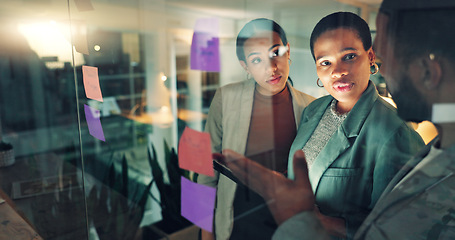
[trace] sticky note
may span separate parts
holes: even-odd
[[[78,10],[82,12],[83,11],[87,11],[94,10],[93,6],[92,5],[91,0],[74,0],[76,6]]]
[[[215,202],[216,194],[216,189],[211,187],[195,183],[189,180],[184,177],[181,177],[181,215],[196,225],[203,229],[207,231],[212,232],[213,222],[213,218]]]
[[[88,45],[87,36],[87,26],[85,22],[83,21],[70,21],[72,22],[71,26],[73,39],[73,44],[77,52],[87,55],[89,55]]]
[[[191,69],[195,70],[199,70],[211,72],[220,72],[220,52],[219,54],[218,19],[216,18],[203,18],[197,20],[194,29],[191,48]]]
[[[82,66],[83,77],[83,81],[86,94],[87,98],[93,99],[98,101],[103,102],[103,99],[100,87],[98,73],[98,68],[96,67],[86,66]]]
[[[179,166],[180,168],[196,172],[202,174],[210,176],[214,176],[213,163],[211,148],[210,136],[209,133],[201,132],[194,130],[190,128],[186,127],[184,130],[180,139],[178,148]]]
[[[100,120],[100,110],[96,109],[84,104],[84,110],[86,118],[86,120],[89,130],[90,135],[100,140],[105,142],[105,139],[103,131]]]

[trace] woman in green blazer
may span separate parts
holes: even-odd
[[[330,94],[312,102],[303,112],[297,135],[291,147],[288,168],[288,176],[293,179],[292,157],[297,150],[303,149],[308,163],[310,181],[315,195],[317,213],[322,223],[334,236],[352,238],[357,229],[373,207],[390,180],[406,161],[424,146],[424,142],[416,132],[398,117],[394,108],[379,96],[374,84],[368,77],[378,71],[372,46],[369,28],[366,22],[354,13],[338,12],[325,17],[315,26],[310,39],[311,50],[316,63],[318,77],[318,85],[322,84]]]

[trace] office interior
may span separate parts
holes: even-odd
[[[321,17],[336,11],[350,11],[358,14],[368,22],[374,37],[375,31],[375,19],[381,0],[96,0],[21,0],[17,1],[0,1],[0,136],[0,210],[6,214],[0,218],[17,223],[22,232],[13,227],[4,229],[0,235],[15,239],[196,239],[200,228],[180,214],[180,176],[193,180],[198,174],[178,167],[178,151],[179,139],[186,127],[203,132],[209,107],[216,89],[230,83],[246,80],[247,75],[239,63],[235,54],[235,40],[238,32],[245,23],[255,18],[264,17],[277,21],[285,30],[291,47],[292,63],[290,73],[295,88],[316,97],[328,94],[316,85],[317,76],[309,46],[310,31]],[[193,37],[197,23],[209,19],[219,40],[219,72],[191,68],[191,50]],[[97,74],[102,100],[88,96],[84,76],[84,70]],[[378,74],[373,81],[384,91],[384,82]],[[92,129],[90,115],[95,118],[98,129]]]

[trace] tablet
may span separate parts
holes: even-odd
[[[244,184],[236,177],[235,177],[231,170],[224,165],[219,162],[218,160],[214,159],[213,162],[214,169],[216,170],[227,177],[232,180],[238,184]]]

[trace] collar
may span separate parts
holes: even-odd
[[[360,98],[351,110],[347,116],[341,127],[347,137],[357,137],[363,125],[365,120],[369,114],[374,104],[379,97],[375,84],[370,80],[368,86]]]

